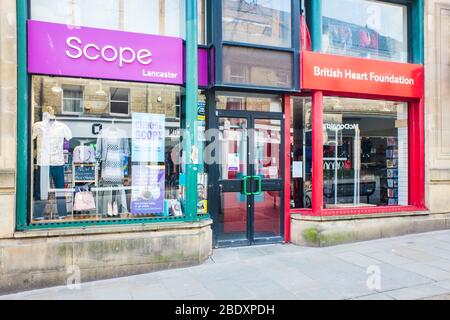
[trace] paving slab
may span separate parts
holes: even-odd
[[[264,300],[291,300],[295,299],[322,300],[353,299],[357,300],[420,299],[446,299],[450,291],[450,230],[445,231],[370,241],[324,248],[309,248],[290,245],[269,245],[241,248],[216,249],[206,263],[194,267],[166,270],[135,276],[85,283],[81,283],[79,289],[73,291],[66,286],[31,291],[0,297],[0,299],[26,299],[30,300],[43,299],[65,299],[69,300],[88,299],[99,299],[198,300],[247,300],[251,299]],[[373,279],[378,279],[380,286],[372,288],[367,285],[374,284]]]

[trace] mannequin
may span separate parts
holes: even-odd
[[[130,155],[128,139],[126,137],[126,132],[115,125],[113,120],[112,125],[102,130],[99,135],[97,140],[96,157],[101,164],[101,182],[103,187],[111,187],[112,190],[103,192],[100,196],[99,212],[103,213],[109,216],[117,216],[121,213],[128,213],[125,191],[119,188],[124,186],[124,172],[123,167],[124,159]]]
[[[52,179],[55,189],[64,189],[64,141],[72,139],[72,134],[70,128],[66,125],[56,120],[54,113],[54,109],[50,106],[43,107],[43,121],[34,123],[32,127],[32,138],[37,140],[36,146],[37,154],[36,163],[39,171],[37,177],[40,183],[36,183],[35,194],[35,200],[42,200],[35,205],[34,216],[34,220],[42,220],[46,202],[48,199],[48,192],[50,185],[50,179]],[[61,219],[65,218],[67,215],[66,201],[64,191],[60,194],[56,193],[58,214]]]

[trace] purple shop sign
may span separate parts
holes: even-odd
[[[199,86],[203,87],[207,87],[209,85],[208,72],[208,49],[204,48],[199,48],[198,51],[198,82]]]
[[[29,20],[28,25],[28,73],[53,75],[135,81],[182,85],[184,77],[183,70],[183,40],[179,38],[110,30],[84,27],[78,27],[62,24],[49,23]]]

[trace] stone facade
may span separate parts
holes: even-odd
[[[425,91],[426,97],[425,101],[426,131],[426,204],[432,213],[441,213],[450,212],[450,203],[449,199],[450,191],[450,81],[450,0],[426,0],[425,5],[425,67],[426,71]]]
[[[17,74],[16,70],[17,62],[17,53],[16,0],[4,0],[0,2],[0,138],[0,238],[9,237],[13,235],[15,227],[15,190],[16,172],[17,126]]]

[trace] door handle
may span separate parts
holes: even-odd
[[[258,187],[257,191],[252,194],[254,195],[258,195],[262,194],[262,177],[260,176],[253,176],[252,179],[255,179],[257,182]]]
[[[243,194],[247,196],[253,195],[252,194],[252,192],[248,192],[247,187],[248,183],[247,183],[249,179],[253,179],[252,178],[251,176],[244,176],[243,181],[244,186],[243,187]]]

